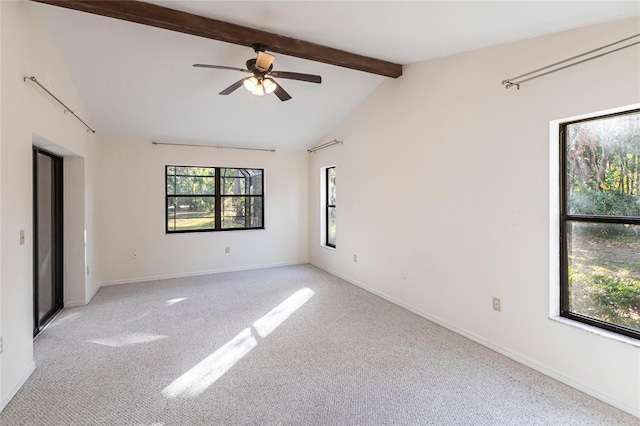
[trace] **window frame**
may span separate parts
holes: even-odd
[[[336,171],[336,166],[325,167],[325,236],[325,246],[335,249],[336,245],[329,242],[330,240],[329,236],[330,234],[330,209],[336,209],[336,204],[330,204],[330,170]],[[337,237],[337,231],[336,234]]]
[[[597,115],[559,123],[559,155],[560,163],[559,190],[560,195],[559,204],[560,273],[559,312],[560,316],[572,320],[632,338],[640,339],[640,331],[573,312],[569,308],[569,280],[568,273],[569,265],[568,236],[567,232],[571,223],[579,222],[584,223],[619,224],[640,225],[640,216],[614,216],[571,214],[567,213],[569,190],[567,185],[568,175],[567,146],[567,127],[574,124],[610,118],[614,117],[640,113],[640,108],[633,108],[612,113]]]
[[[175,234],[201,232],[214,232],[255,230],[265,229],[265,171],[263,168],[249,167],[232,167],[181,165],[171,164],[165,166],[165,234]],[[214,228],[197,229],[169,230],[169,201],[171,197],[191,197],[212,198],[214,201]],[[169,177],[174,175],[168,175],[169,168],[205,168],[214,170],[214,194],[169,194],[167,181]],[[244,198],[247,200],[251,198],[260,198],[262,203],[261,216],[260,214],[261,226],[257,227],[222,228],[222,217],[223,201],[228,198]],[[222,187],[222,169],[257,170],[261,171],[260,175],[261,181],[261,194],[241,194],[237,195],[223,194]]]

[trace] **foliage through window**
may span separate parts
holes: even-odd
[[[183,232],[259,229],[264,229],[263,190],[263,179],[264,173],[262,169],[178,166],[166,166],[166,233]]]
[[[560,310],[562,316],[640,339],[640,109],[619,114],[599,117],[563,124],[560,129],[562,145],[561,156],[561,291]]]
[[[326,227],[325,225],[326,233],[325,240],[327,246],[334,248],[336,247],[336,171],[335,167],[328,167],[326,170],[326,193],[325,197],[326,203]]]

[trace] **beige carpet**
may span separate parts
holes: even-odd
[[[89,306],[65,310],[34,342],[37,370],[0,415],[1,425],[276,425],[638,425],[639,420],[517,363],[309,265],[303,265],[166,280],[102,288]]]

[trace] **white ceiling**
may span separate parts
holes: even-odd
[[[218,92],[247,75],[234,71],[192,68],[194,62],[243,67],[246,60],[256,56],[249,48],[37,3],[31,6],[49,31],[89,112],[87,119],[103,140],[150,141],[284,149],[303,149],[325,141],[322,137],[378,86],[385,77],[277,54],[273,69],[322,75],[322,85],[283,79],[279,81],[294,99],[282,103],[274,94],[258,98],[242,88],[228,96],[219,96]],[[299,1],[175,1],[150,1],[162,6],[234,23],[401,64],[405,64],[598,23],[640,15],[640,1],[539,1],[535,2],[437,1],[408,2],[392,1]],[[585,50],[596,46],[585,44]]]

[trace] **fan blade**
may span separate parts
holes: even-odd
[[[316,83],[320,84],[322,80],[321,76],[308,74],[299,73],[282,71],[271,71],[270,75],[277,78],[282,78],[302,81]]]
[[[194,64],[193,67],[209,68],[216,69],[221,69],[238,71],[245,72],[250,72],[249,70],[240,68],[224,66],[213,65],[201,64]]]
[[[256,62],[256,66],[259,70],[264,72],[268,70],[272,63],[275,58],[273,56],[262,51],[258,51],[258,54]]]
[[[278,83],[273,93],[283,102],[288,100],[292,98],[291,97]]]
[[[238,81],[225,89],[218,94],[222,95],[228,95],[242,86],[244,82],[247,78],[245,78]]]

